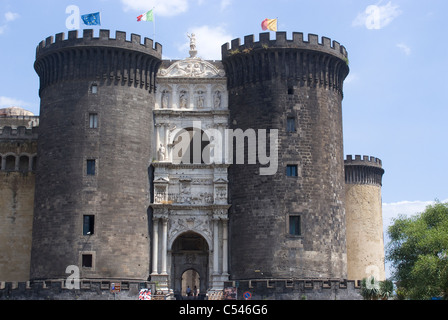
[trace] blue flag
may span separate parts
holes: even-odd
[[[82,15],[81,16],[82,21],[83,19],[84,24],[89,25],[101,25],[100,20],[100,14],[98,11],[97,13],[93,13]]]

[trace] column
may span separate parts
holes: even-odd
[[[165,123],[167,124],[164,124],[164,141],[165,153],[165,161],[170,160],[169,155],[169,142],[168,138],[169,134],[169,123]]]
[[[219,252],[218,248],[219,246],[219,240],[218,225],[219,221],[218,219],[214,219],[213,221],[214,225],[214,235],[213,262],[213,272],[214,274],[218,274],[219,255],[218,256]]]
[[[162,220],[163,224],[162,233],[162,267],[161,274],[166,275],[167,273],[167,228],[168,220],[167,218],[163,218]]]
[[[153,265],[153,269],[152,274],[154,275],[158,274],[158,223],[159,219],[158,218],[154,218],[153,221],[153,244],[152,242],[153,256],[152,260]]]
[[[158,151],[160,146],[161,141],[160,136],[160,130],[161,124],[157,124],[155,125],[156,133],[156,151]],[[159,160],[158,157],[157,160]]]
[[[223,275],[227,275],[228,273],[228,219],[224,219],[222,220],[223,228],[223,260],[222,271]]]

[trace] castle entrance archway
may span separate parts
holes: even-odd
[[[200,287],[200,276],[198,272],[193,269],[187,269],[182,275],[182,296],[197,296],[197,294],[201,292],[199,291],[198,291]]]
[[[207,242],[202,236],[194,232],[190,231],[179,235],[173,243],[171,253],[172,251],[172,259],[171,276],[173,288],[175,294],[185,296],[187,286],[190,286],[192,293],[195,285],[196,285],[200,294],[205,294],[208,288],[209,266],[209,248]]]

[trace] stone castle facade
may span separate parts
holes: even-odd
[[[190,57],[174,61],[161,59],[162,45],[133,34],[128,41],[125,33],[117,31],[114,38],[104,29],[95,37],[92,30],[84,30],[81,38],[76,31],[49,37],[37,46],[35,68],[40,80],[41,109],[39,117],[9,109],[0,114],[0,200],[1,238],[0,281],[40,281],[65,279],[67,266],[78,266],[81,279],[100,279],[110,281],[151,281],[162,291],[185,295],[186,286],[197,287],[201,293],[222,290],[229,281],[290,281],[294,279],[359,280],[373,273],[380,281],[385,278],[381,208],[382,163],[377,157],[343,156],[342,117],[343,82],[349,71],[346,49],[335,41],[309,34],[306,42],[301,33],[294,33],[291,40],[281,31],[271,40],[269,33],[261,33],[258,42],[251,35],[222,45],[222,61],[209,61],[198,58],[195,42],[191,40]]]

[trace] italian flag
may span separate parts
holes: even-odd
[[[153,21],[154,17],[153,16],[153,10],[151,10],[137,17],[137,21]]]

